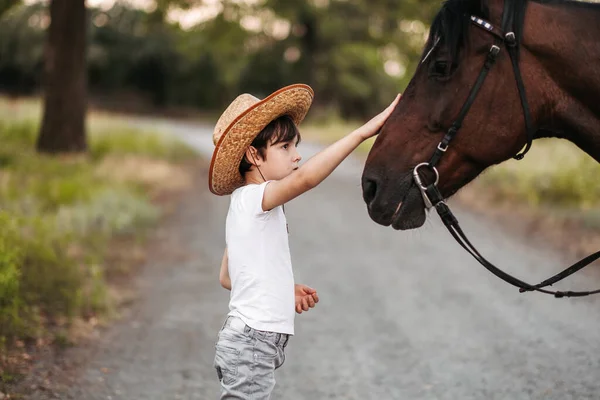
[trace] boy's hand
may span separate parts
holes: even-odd
[[[314,307],[319,300],[316,290],[313,289],[305,285],[295,284],[295,309],[298,314],[300,314],[304,311],[308,311],[309,309]]]
[[[395,108],[398,102],[401,97],[401,94],[398,94],[392,103],[384,110],[355,131],[354,132],[360,136],[363,141],[377,134],[387,119]]]

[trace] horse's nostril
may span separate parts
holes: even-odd
[[[363,197],[366,203],[370,204],[373,199],[375,198],[377,190],[377,184],[375,180],[370,178],[366,178],[364,176],[362,181],[363,191]]]

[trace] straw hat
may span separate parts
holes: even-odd
[[[311,105],[315,93],[309,86],[302,84],[296,84],[282,88],[261,100],[249,94],[243,94],[237,97],[224,112],[217,122],[213,134],[213,141],[216,146],[212,157],[209,174],[209,188],[215,195],[227,195],[245,183],[239,171],[239,166],[246,150],[259,133],[272,121],[284,115],[288,115],[297,125],[303,120]]]

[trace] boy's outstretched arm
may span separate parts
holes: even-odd
[[[266,186],[263,196],[262,205],[262,210],[270,210],[291,200],[305,192],[315,187],[334,171],[337,166],[363,141],[375,135],[383,125],[400,99],[399,94],[392,103],[382,112],[362,126],[323,150],[314,156],[294,172],[281,180],[272,182]]]
[[[228,261],[227,248],[225,248],[220,270],[219,279],[220,283],[222,287],[228,290],[231,290],[231,282],[230,277],[228,271]]]

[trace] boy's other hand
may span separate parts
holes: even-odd
[[[318,303],[319,299],[316,290],[313,289],[305,285],[295,284],[295,309],[298,314],[300,314],[304,311],[308,311],[310,308],[314,308],[315,304]]]
[[[384,110],[355,131],[364,140],[365,140],[377,134],[386,121],[393,111],[401,98],[401,94],[398,94],[392,103]]]

